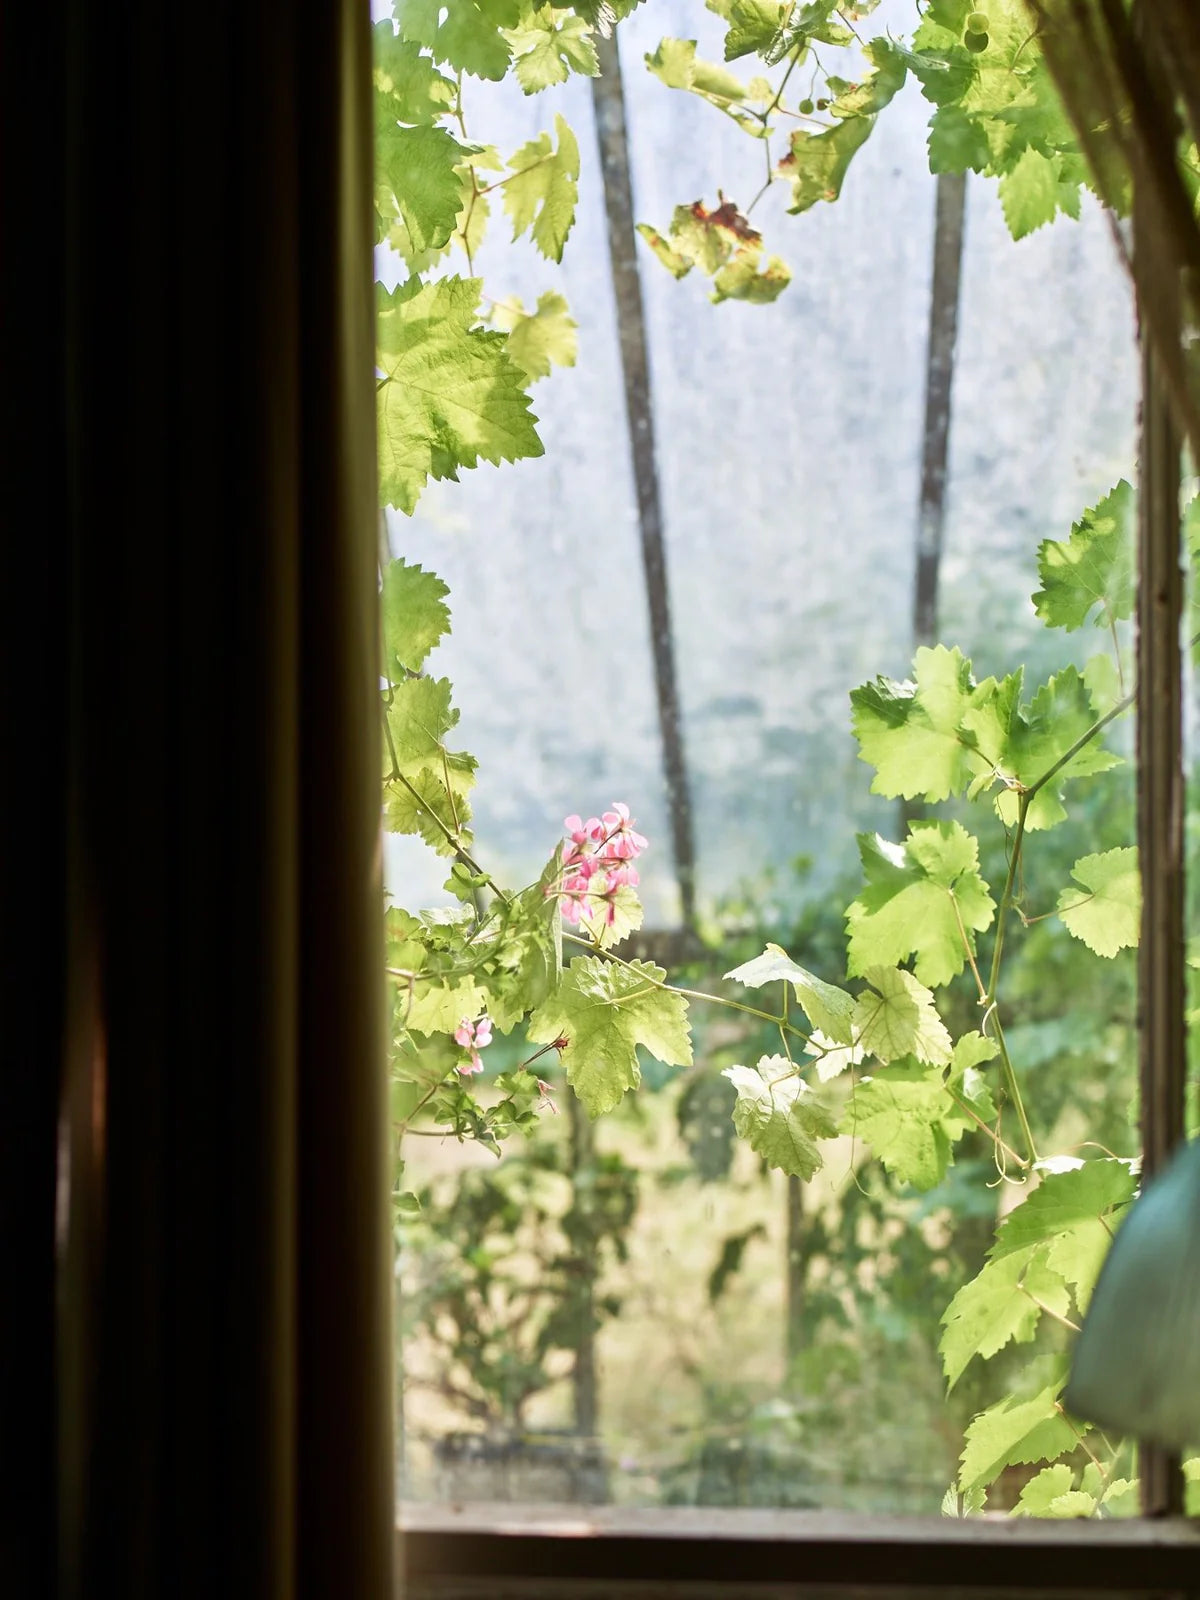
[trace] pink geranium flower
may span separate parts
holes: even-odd
[[[468,1017],[462,1018],[453,1036],[460,1048],[468,1053],[468,1059],[458,1064],[457,1070],[461,1076],[469,1076],[483,1071],[483,1066],[479,1051],[492,1043],[492,1020],[485,1014],[474,1022]]]

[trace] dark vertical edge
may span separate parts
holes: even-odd
[[[56,1537],[54,1335],[56,1132],[69,930],[65,894],[65,721],[67,689],[63,612],[67,576],[63,310],[66,94],[62,71],[68,21],[63,6],[50,11],[0,0],[0,238],[3,242],[3,293],[0,297],[0,368],[4,401],[3,446],[0,450],[0,737],[5,779],[0,789],[0,1112],[4,1154],[0,1169],[0,1224],[5,1306],[0,1325],[0,1594],[39,1597],[53,1594]]]
[[[939,624],[939,589],[946,506],[951,409],[964,235],[966,174],[944,173],[937,177],[926,365],[921,477],[917,519],[913,600],[913,649],[936,644]],[[901,798],[899,806],[901,832],[926,813],[922,800]]]
[[[305,399],[301,418],[305,467],[302,488],[302,688],[300,849],[304,889],[299,910],[301,979],[299,1110],[299,1441],[297,1594],[302,1598],[383,1596],[392,1590],[395,1509],[393,1276],[382,930],[382,842],[380,826],[379,554],[374,391],[373,168],[370,10],[359,0],[326,0],[299,8],[302,119],[301,204],[308,242],[300,250]]]
[[[785,1353],[789,1376],[804,1347],[804,1319],[808,1260],[804,1235],[804,1189],[801,1179],[793,1174],[787,1177],[786,1202],[786,1336]]]
[[[1180,440],[1155,355],[1147,342],[1143,346],[1138,540],[1139,578],[1137,609],[1137,745],[1139,784],[1138,831],[1143,898],[1139,960],[1139,1064],[1144,1177],[1149,1179],[1162,1168],[1183,1136],[1186,1067],[1182,721],[1180,631],[1183,587],[1180,554]],[[1183,1508],[1183,1484],[1178,1455],[1146,1443],[1140,1449],[1142,1508],[1146,1515],[1179,1514]]]
[[[944,172],[937,177],[933,259],[927,351],[922,467],[917,529],[913,621],[915,646],[935,644],[938,627],[938,595],[945,517],[952,391],[957,333],[964,235],[966,174]]]
[[[611,264],[625,391],[629,441],[635,481],[667,793],[670,812],[673,850],[684,925],[690,930],[695,924],[695,851],[692,812],[671,626],[668,578],[656,458],[646,330],[636,250],[631,174],[619,53],[615,38],[596,37],[601,74],[593,80],[593,97],[607,218]]]
[[[568,1098],[570,1129],[570,1173],[573,1186],[573,1208],[584,1211],[583,1225],[576,1228],[574,1266],[578,1275],[575,1298],[578,1319],[572,1379],[575,1431],[583,1440],[595,1439],[598,1423],[598,1392],[596,1358],[595,1296],[596,1260],[594,1228],[592,1224],[594,1141],[592,1126],[577,1096],[571,1093]]]
[[[1137,712],[1138,832],[1142,909],[1138,964],[1139,1030],[1139,1078],[1144,1179],[1150,1179],[1165,1166],[1185,1132],[1186,1052],[1185,886],[1181,628],[1184,598],[1180,517],[1181,439],[1170,393],[1168,365],[1179,349],[1181,327],[1179,287],[1167,272],[1156,292],[1155,326],[1152,334],[1145,304],[1138,304],[1141,353],[1141,405],[1138,472]],[[1139,1443],[1140,1506],[1147,1516],[1182,1514],[1184,1487],[1179,1455],[1156,1444]],[[1164,244],[1165,222],[1159,190],[1134,176],[1133,249],[1135,276],[1140,262],[1172,259]],[[1135,36],[1146,43],[1142,4],[1137,5],[1131,19]],[[1146,54],[1146,70],[1165,84],[1165,65]]]

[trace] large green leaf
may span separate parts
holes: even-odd
[[[978,870],[978,842],[956,821],[923,821],[912,824],[906,844],[897,847],[877,835],[860,834],[858,838],[866,885],[847,911],[849,975],[855,976],[876,965],[894,966],[915,955],[915,976],[931,988],[944,985],[961,972],[974,948],[974,934],[990,926],[996,906]]]
[[[640,1044],[665,1065],[690,1065],[692,1058],[686,1002],[682,996],[659,987],[667,975],[662,969],[640,960],[622,966],[599,957],[583,956],[574,959],[559,986],[534,1013],[528,1024],[529,1039],[542,1044],[565,1038],[561,1058],[566,1076],[591,1118],[616,1108],[625,1092],[641,1082],[636,1048]]]
[[[952,1145],[942,1117],[954,1109],[938,1069],[898,1063],[858,1082],[843,1115],[840,1131],[865,1141],[885,1167],[901,1182],[926,1191],[936,1186],[945,1177]]]
[[[1019,810],[1019,791],[1040,781],[1061,762],[1065,762],[1038,791],[1027,809],[1026,826],[1031,830],[1051,827],[1067,816],[1060,796],[1067,781],[1106,771],[1122,762],[1120,757],[1105,747],[1099,735],[1083,745],[1069,760],[1063,760],[1096,722],[1088,685],[1075,667],[1070,665],[1038,688],[1031,701],[1023,706],[1020,701],[1022,673],[1020,669],[998,683],[991,679],[978,687],[975,703],[963,714],[962,728],[975,742],[988,772],[976,785],[1000,784],[995,803],[997,813],[1008,826],[1016,822]]]
[[[1016,165],[1000,178],[999,191],[1005,219],[1014,240],[1019,240],[1052,220],[1058,211],[1058,171],[1054,159],[1030,147],[1024,151]]]
[[[1133,522],[1134,496],[1130,483],[1122,479],[1110,493],[1082,514],[1066,541],[1044,541],[1038,549],[1038,568],[1041,587],[1033,596],[1034,607],[1045,624],[1074,632],[1090,618],[1101,628],[1132,617],[1134,601]]]
[[[663,38],[654,53],[645,55],[646,65],[667,87],[691,91],[724,108],[746,100],[748,93],[747,86],[723,67],[697,57],[697,41],[672,38]]]
[[[1032,1399],[1021,1402],[1010,1396],[976,1416],[966,1431],[966,1444],[961,1458],[959,1484],[962,1491],[992,1482],[1006,1466],[1053,1459],[1073,1447],[1077,1441],[1077,1432],[1058,1409],[1057,1399],[1061,1384],[1047,1386]]]
[[[418,253],[442,249],[453,234],[461,205],[461,180],[456,168],[468,153],[444,128],[431,126],[402,127],[394,123],[377,128],[375,144],[377,178],[387,184],[395,200],[398,213],[404,224],[412,251]]]
[[[788,7],[777,0],[732,0],[725,12],[729,25],[725,41],[724,54],[726,62],[738,59],[748,54],[765,54],[777,34]]]
[[[1077,886],[1068,886],[1061,891],[1057,911],[1070,932],[1098,955],[1112,958],[1122,949],[1137,946],[1140,935],[1141,888],[1137,847],[1121,847],[1080,858],[1070,870]]]
[[[1080,1310],[1086,1308],[1100,1268],[1110,1245],[1119,1214],[1132,1198],[1137,1183],[1127,1163],[1113,1159],[1096,1159],[1067,1170],[1047,1173],[1019,1207],[1010,1212],[1000,1226],[989,1256],[996,1261],[1039,1245],[1046,1245],[1048,1264],[1073,1286]]]
[[[413,124],[430,124],[445,114],[454,101],[454,84],[438,71],[433,61],[417,44],[407,41],[397,34],[390,18],[376,23],[373,29],[373,74],[376,91],[385,99],[386,110],[380,119]]]
[[[504,31],[517,27],[521,19],[522,0],[395,0],[394,11],[403,38],[427,47],[436,61],[485,79],[498,80],[505,76],[511,57],[511,48]]]
[[[514,71],[525,94],[536,93],[567,80],[572,73],[593,76],[598,74],[599,68],[591,27],[581,16],[543,4],[526,16],[518,28],[508,32],[507,39],[514,52]]]
[[[481,458],[494,464],[542,454],[521,371],[507,356],[504,335],[477,327],[478,281],[451,278],[395,290],[377,289],[377,362],[383,376],[377,381],[380,489],[382,501],[411,513],[428,478],[456,478],[459,468],[475,466]]]
[[[792,1063],[783,1056],[762,1057],[755,1069],[737,1064],[724,1070],[723,1074],[734,1086],[738,1097],[732,1113],[736,1130],[770,1166],[808,1181],[823,1164],[817,1140],[834,1136],[837,1125],[828,1108],[796,1073]]]
[[[984,768],[971,740],[963,736],[963,720],[980,693],[968,662],[959,651],[940,646],[919,648],[914,658],[914,679],[904,682],[881,677],[851,692],[853,729],[860,745],[860,758],[877,768],[871,791],[891,798],[900,797],[940,801],[961,792]]]
[[[976,1277],[958,1290],[943,1316],[943,1332],[940,1344],[947,1384],[952,1389],[973,1357],[990,1358],[1010,1342],[1029,1342],[1033,1337],[1044,1308],[1062,1317],[1068,1312],[1070,1297],[1063,1277],[1048,1264],[1045,1247],[1031,1246],[1023,1250],[986,1263]]]

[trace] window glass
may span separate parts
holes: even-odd
[[[913,71],[847,169],[840,196],[791,216],[785,175],[752,213],[766,251],[779,252],[792,281],[772,304],[710,303],[701,268],[678,279],[637,244],[685,777],[695,854],[696,916],[686,927],[673,844],[682,802],[665,775],[661,687],[657,683],[592,83],[581,74],[533,95],[467,74],[450,125],[491,208],[488,233],[464,252],[421,262],[413,242],[419,218],[393,220],[377,264],[385,293],[477,273],[493,328],[560,292],[578,326],[576,362],[540,380],[531,393],[545,455],[433,482],[386,518],[388,559],[436,573],[448,588],[452,627],[397,683],[450,679],[458,723],[436,729],[447,801],[423,837],[389,830],[387,886],[396,907],[436,909],[423,925],[391,913],[395,1108],[404,1196],[396,1228],[402,1376],[400,1494],[413,1498],[1122,1515],[1135,1509],[1133,1454],[1057,1405],[1072,1328],[1136,1181],[1136,840],[1131,712],[1117,713],[1058,776],[1058,760],[1132,690],[1131,533],[1138,373],[1130,292],[1112,248],[1109,222],[1085,190],[1075,216],[1023,231],[1036,156],[1062,185],[1062,211],[1075,211],[1074,168],[1015,114],[1005,126],[1032,140],[1021,180],[968,174],[934,627],[915,637],[913,603],[923,471],[938,180],[930,174],[930,114]],[[571,1052],[547,1039],[547,1024],[495,1013],[495,974],[470,985],[472,950],[436,929],[475,927],[495,939],[507,913],[483,873],[510,893],[537,883],[571,818],[628,807],[649,845],[636,856],[644,923],[615,949],[674,984],[774,1016],[692,1000],[690,1061],[646,1023],[638,1086],[593,1122],[564,1079],[588,1071],[578,1009],[560,1009]],[[738,103],[667,87],[662,40],[696,41],[695,57],[723,63],[730,8],[649,0],[618,25],[635,217],[666,235],[675,207],[747,206],[763,184],[763,140],[745,137]],[[562,154],[560,115],[579,144],[578,206],[560,266],[522,237],[510,153],[551,166]],[[812,117],[798,110],[775,138],[778,161],[794,127],[817,136],[817,101],[854,95],[873,62],[850,45],[812,40],[795,76]],[[818,7],[829,30],[912,42],[912,6]],[[532,1127],[500,1140],[499,1158],[450,1091],[518,1108]],[[520,61],[546,45],[544,30],[587,28],[563,11],[510,29]],[[946,71],[986,53],[964,43],[984,12],[935,5],[957,28]],[[1018,7],[994,4],[987,48],[1019,54]],[[459,802],[472,808],[470,847],[447,854]],[[619,1033],[641,994],[596,1003]],[[718,70],[782,78],[754,55]],[[458,749],[479,763],[474,789],[456,783]],[[414,826],[411,777],[389,825]],[[582,954],[567,892],[564,961]]]

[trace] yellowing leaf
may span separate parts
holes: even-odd
[[[575,135],[561,114],[555,118],[558,145],[556,150],[549,134],[545,133],[521,147],[509,161],[510,176],[504,183],[504,206],[513,223],[513,240],[528,230],[537,248],[550,260],[561,261],[564,244],[574,223],[578,192],[579,152]]]
[[[508,332],[507,354],[526,374],[531,381],[548,376],[553,365],[568,367],[575,366],[577,351],[577,323],[570,317],[566,299],[557,291],[547,291],[539,296],[535,312],[526,313],[519,298],[497,303],[493,311],[493,322]]]
[[[941,1065],[950,1061],[952,1053],[950,1037],[936,1010],[932,994],[911,974],[903,970],[875,967],[863,974],[871,986],[857,998],[853,1015],[853,1028],[856,1039],[864,1049],[886,1064],[910,1054],[926,1064]]]

